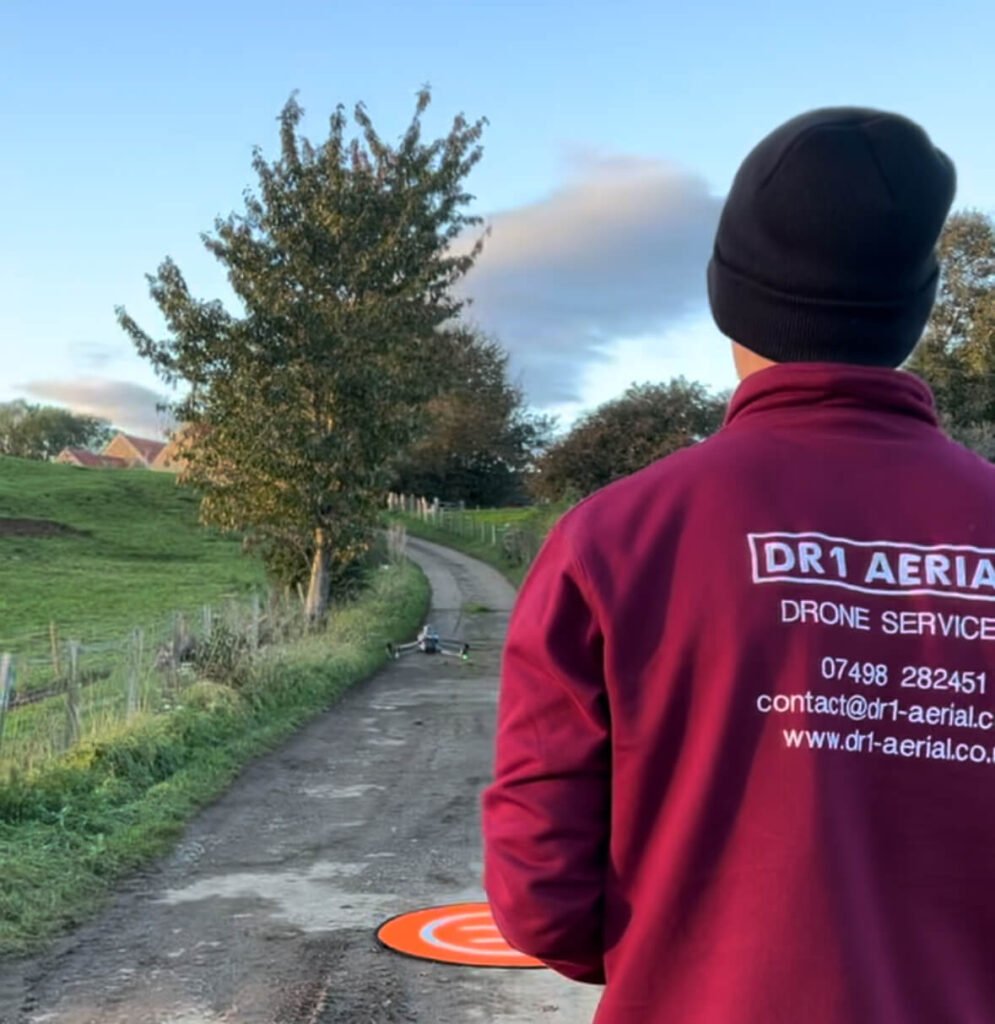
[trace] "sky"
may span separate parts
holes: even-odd
[[[195,296],[231,300],[225,274],[200,242],[217,217],[241,210],[244,190],[253,186],[252,147],[277,155],[277,115],[294,90],[306,112],[302,132],[319,144],[335,105],[364,102],[380,134],[395,140],[410,120],[418,88],[429,83],[434,100],[423,121],[426,138],[445,135],[455,114],[487,118],[483,158],[468,180],[473,208],[492,228],[482,256],[462,285],[472,321],[502,342],[530,402],[567,423],[634,384],[682,375],[721,390],[735,385],[728,344],[713,325],[707,308],[705,269],[721,205],[740,161],[761,138],[783,121],[812,107],[853,104],[898,111],[920,122],[958,166],[957,207],[995,212],[995,65],[988,52],[995,33],[995,6],[983,0],[793,2],[576,0],[366,0],[362,3],[154,0],[142,3],[0,0],[0,398],[55,403],[108,418],[117,426],[154,437],[167,423],[155,406],[170,395],[117,324],[114,307],[123,306],[153,336],[166,332],[145,280],[168,254],[177,262]]]

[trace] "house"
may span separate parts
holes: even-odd
[[[90,468],[127,468],[128,464],[125,460],[92,452],[83,448],[67,447],[60,452],[54,461],[58,463]]]
[[[56,457],[55,462],[93,468],[143,468],[178,473],[184,468],[183,445],[187,431],[182,428],[173,433],[169,442],[157,441],[121,432],[117,433],[105,446],[100,454],[79,448],[66,448]]]
[[[155,461],[167,447],[165,442],[147,439],[120,432],[103,448],[102,455],[122,460],[131,468],[153,468]]]
[[[169,440],[155,457],[151,465],[152,469],[177,473],[181,473],[186,465],[186,460],[183,453],[184,442],[190,435],[189,427],[181,427],[172,433]]]

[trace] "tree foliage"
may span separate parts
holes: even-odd
[[[579,420],[566,436],[552,445],[539,461],[530,487],[538,498],[550,501],[577,500],[618,479],[644,468],[654,461],[700,440],[714,432],[721,425],[725,408],[725,397],[711,395],[705,386],[680,377],[667,383],[632,385],[621,397],[606,403]]]
[[[77,414],[59,407],[29,404],[21,400],[0,404],[0,454],[32,459],[46,460],[54,457],[65,447],[95,449],[101,447],[110,439],[112,432],[108,422],[95,417]]]
[[[420,369],[435,376],[440,390],[426,405],[424,430],[395,466],[392,490],[490,508],[525,501],[524,474],[551,436],[552,419],[527,409],[522,389],[508,380],[508,354],[497,341],[464,327],[445,334],[438,363]]]
[[[314,619],[323,616],[331,578],[354,561],[369,544],[391,461],[415,436],[424,402],[434,393],[434,381],[416,368],[434,363],[447,325],[462,309],[452,287],[472,266],[483,242],[459,252],[450,243],[480,219],[464,212],[473,197],[464,190],[464,179],[480,158],[483,120],[471,124],[460,114],[445,137],[423,142],[420,122],[431,98],[426,88],[419,93],[414,116],[396,147],[381,139],[362,103],[354,109],[357,137],[346,139],[347,119],[342,105],[331,115],[328,139],[317,146],[299,134],[303,110],[292,97],[280,114],[280,156],[271,164],[257,148],[253,160],[259,191],[245,194],[245,212],[216,220],[214,233],[201,236],[206,247],[227,269],[230,282],[244,309],[238,316],[219,302],[195,299],[175,262],[167,258],[149,280],[152,295],[164,316],[171,336],[155,341],[121,308],[119,321],[162,378],[190,388],[173,412],[186,425],[187,479],[203,491],[202,515],[207,522],[246,533],[284,578],[310,572],[308,607]]]
[[[931,384],[943,422],[953,436],[990,458],[995,454],[992,436],[995,429],[995,225],[991,218],[977,211],[964,211],[952,215],[945,226],[938,248],[941,273],[937,301],[922,339],[906,366]]]

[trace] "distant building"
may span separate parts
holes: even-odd
[[[190,427],[180,427],[171,434],[170,439],[156,456],[152,463],[151,468],[158,470],[181,473],[187,464],[183,454],[183,445],[190,435]]]
[[[120,432],[103,448],[103,455],[123,460],[130,468],[153,468],[155,462],[167,446],[165,442],[143,438]]]
[[[82,448],[67,447],[60,452],[54,461],[58,463],[89,468],[108,468],[123,469],[128,467],[128,463],[123,459],[96,453]]]
[[[90,468],[142,468],[177,473],[181,472],[185,465],[182,448],[186,431],[182,428],[174,432],[168,442],[157,441],[121,432],[117,433],[105,446],[100,454],[80,448],[67,447],[55,458],[56,462]]]

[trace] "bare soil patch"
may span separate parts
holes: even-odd
[[[87,536],[89,532],[80,530],[59,522],[41,519],[15,518],[0,517],[0,537],[34,538],[76,536]]]

